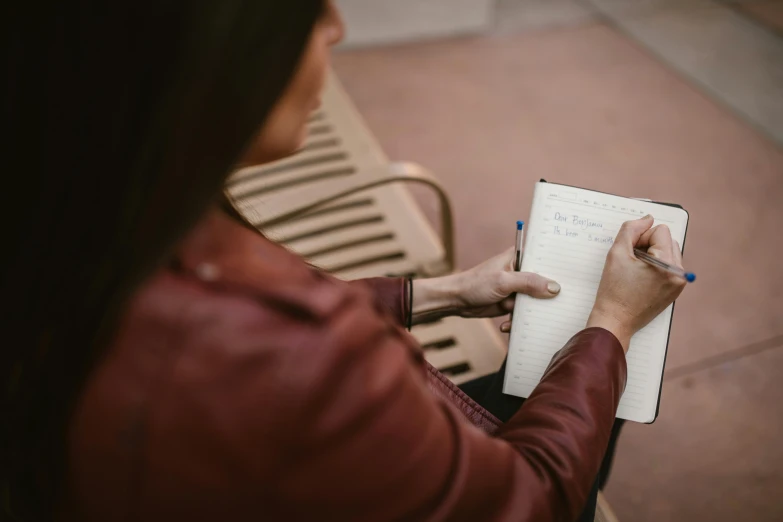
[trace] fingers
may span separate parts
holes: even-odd
[[[657,225],[641,236],[637,245],[641,248],[647,247],[647,252],[651,255],[664,261],[671,262],[675,261],[674,245],[669,228],[665,225]]]
[[[657,225],[649,229],[642,234],[636,244],[637,247],[642,248],[651,247],[656,245],[661,246],[665,246],[667,251],[669,251],[669,247],[673,240],[669,229],[666,225],[660,224],[662,225]]]
[[[502,253],[502,257],[507,260],[504,265],[505,270],[509,271],[513,271],[515,267],[515,263],[516,261],[515,257],[516,253],[516,247],[511,247]]]
[[[654,220],[650,214],[640,219],[624,222],[617,235],[615,243],[621,245],[631,251],[635,245],[639,242],[640,238],[652,227]]]
[[[681,247],[677,241],[672,238],[670,231],[666,225],[658,225],[645,232],[640,238],[637,246],[642,248],[647,247],[647,251],[652,255],[682,268],[682,256]]]
[[[509,333],[511,329],[511,321],[506,321],[501,324],[499,328],[502,333]]]
[[[675,265],[681,268],[683,267],[683,263],[681,247],[676,240],[672,240],[673,260]]]
[[[636,244],[637,247],[642,248],[646,248],[650,243],[650,239],[652,235],[658,226],[654,226],[643,233],[640,237]]]
[[[509,272],[505,274],[506,282],[504,292],[508,294],[517,293],[522,293],[537,298],[551,298],[557,295],[560,291],[560,285],[556,282],[534,273],[522,272]]]

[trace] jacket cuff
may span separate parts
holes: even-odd
[[[408,326],[411,318],[410,299],[410,288],[409,279],[405,278],[387,278],[380,277],[376,278],[369,278],[352,281],[351,284],[355,284],[364,286],[372,292],[375,301],[377,305],[386,310],[393,316],[398,325],[404,327]]]
[[[615,335],[603,328],[597,327],[592,327],[585,329],[574,335],[562,349],[555,353],[542,379],[554,369],[576,352],[588,351],[591,362],[595,367],[612,369],[609,374],[614,382],[614,388],[620,391],[616,398],[617,404],[627,383],[627,360],[622,345]]]

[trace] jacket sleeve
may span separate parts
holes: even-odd
[[[399,326],[406,326],[408,322],[408,317],[410,313],[409,305],[410,306],[408,278],[391,278],[377,277],[354,280],[347,283],[352,286],[366,288],[372,293],[374,301],[383,309],[389,312]]]
[[[332,370],[324,373],[322,378],[308,381],[302,391],[296,435],[290,437],[288,454],[307,456],[293,460],[278,481],[295,490],[298,501],[288,506],[291,519],[354,520],[574,521],[582,509],[608,443],[615,414],[625,383],[626,371],[624,352],[616,338],[604,329],[588,329],[576,335],[556,356],[537,388],[517,414],[491,437],[466,421],[453,406],[429,393],[418,350],[407,335],[359,306],[344,306],[319,338],[325,341],[316,351],[328,353]]]

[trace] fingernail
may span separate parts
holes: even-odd
[[[547,283],[547,287],[548,291],[552,294],[557,294],[561,291],[561,286],[557,283],[553,281],[551,281]]]
[[[645,215],[642,219],[649,219],[654,217],[650,214]]]

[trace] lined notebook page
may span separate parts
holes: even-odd
[[[575,334],[584,328],[593,304],[607,254],[622,223],[649,214],[654,216],[656,224],[665,224],[671,229],[672,237],[683,245],[688,216],[685,211],[678,208],[549,183],[536,184],[530,219],[527,225],[522,270],[537,273],[557,281],[561,286],[561,293],[552,300],[534,299],[521,294],[517,296],[510,340],[504,392],[527,398],[540,380],[552,357]],[[627,356],[628,370],[627,384],[616,417],[641,422],[652,422],[655,418],[672,313],[672,305],[632,338]]]

